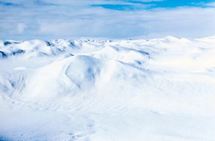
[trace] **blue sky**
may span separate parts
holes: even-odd
[[[71,38],[69,39],[86,37],[95,38],[130,38],[137,37],[150,38],[173,35],[173,36],[194,37],[210,36],[215,35],[215,0],[0,0],[0,39],[7,39],[24,40],[37,38],[42,39]]]
[[[208,6],[204,4],[210,3],[215,1],[213,0],[151,0],[147,1],[141,0],[118,0],[119,3],[110,3],[96,4],[92,6],[99,7],[106,8],[106,9],[126,11],[133,10],[150,10],[154,9],[163,8],[172,9],[180,7],[203,7],[207,8]],[[120,4],[120,2],[127,2],[124,4]]]

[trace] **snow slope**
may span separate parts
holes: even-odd
[[[65,40],[43,41],[39,40],[23,41],[0,41],[0,141],[6,141],[120,141],[214,141],[215,139],[215,68],[215,37],[210,37],[198,39],[190,39],[171,37],[146,40],[141,39],[133,40]]]

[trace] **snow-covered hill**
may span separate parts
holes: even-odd
[[[65,40],[43,41],[39,40],[23,41],[0,41],[0,141],[7,141],[108,141],[215,141],[215,37],[210,37],[190,40],[185,38],[165,37],[166,38],[145,40],[141,39],[133,40]]]

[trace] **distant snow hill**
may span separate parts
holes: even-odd
[[[141,39],[129,40],[65,40],[42,41],[40,40],[20,41],[0,41],[0,141],[215,141],[215,37],[210,37],[198,39],[190,39],[171,37],[146,40]]]

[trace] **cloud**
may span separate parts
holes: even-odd
[[[207,3],[206,6],[211,7],[215,7],[215,2],[209,2],[211,3]]]
[[[87,0],[74,1],[70,0],[49,0],[37,1],[17,0],[15,3],[23,6],[19,7],[0,6],[0,38],[5,39],[24,39],[43,38],[47,39],[66,38],[93,37],[116,38],[129,38],[141,36],[142,37],[155,37],[172,35],[179,36],[192,37],[209,36],[215,34],[215,7],[184,7],[167,9],[169,8],[164,8],[133,10],[115,10],[98,7],[89,6],[95,4],[128,4],[128,1],[113,1],[97,0],[93,1]],[[13,2],[9,0],[5,2]]]
[[[17,26],[17,32],[18,34],[22,34],[25,30],[27,27],[26,25],[22,23],[18,23]]]

